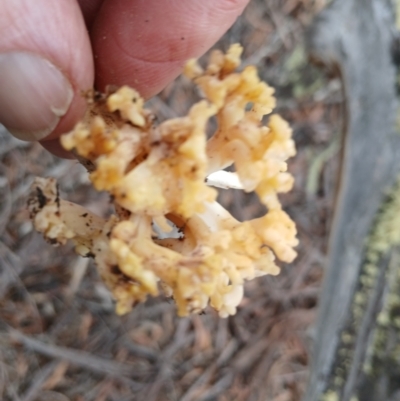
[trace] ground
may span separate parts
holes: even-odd
[[[245,296],[236,316],[221,320],[212,309],[201,315],[178,319],[173,302],[161,298],[151,299],[122,318],[115,314],[112,300],[90,260],[76,256],[71,247],[53,248],[33,230],[26,208],[27,195],[34,176],[50,176],[59,179],[63,197],[82,204],[100,215],[109,209],[109,201],[105,194],[95,193],[90,187],[86,172],[77,162],[57,159],[35,144],[22,143],[0,130],[0,398],[4,400],[37,401],[179,400],[183,401],[244,400],[298,401],[306,385],[316,309],[327,246],[327,238],[332,215],[340,149],[342,95],[340,81],[309,63],[303,36],[313,17],[323,5],[323,1],[301,0],[253,0],[242,16],[216,47],[226,50],[230,43],[241,42],[244,46],[244,64],[257,64],[263,79],[276,88],[277,110],[292,124],[298,153],[288,164],[297,181],[293,191],[281,197],[285,209],[297,223],[300,242],[297,259],[290,265],[283,265],[280,276],[261,278],[248,283]],[[198,97],[188,82],[180,78],[149,103],[160,119],[183,114]],[[242,195],[233,190],[221,191],[220,199],[238,219],[244,219],[258,215],[262,208],[251,195]]]

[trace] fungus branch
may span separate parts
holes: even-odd
[[[59,199],[55,180],[36,178],[29,202],[29,208],[36,228],[52,243],[63,244],[68,240],[74,241],[78,254],[94,257],[101,276],[112,292],[117,302],[117,313],[126,313],[137,303],[161,292],[176,299],[179,316],[201,311],[209,304],[223,316],[233,315],[242,298],[244,281],[266,274],[278,274],[275,257],[289,263],[297,256],[293,249],[297,244],[295,224],[281,208],[277,194],[291,189],[293,178],[287,171],[286,160],[296,153],[288,124],[279,115],[271,115],[267,127],[260,124],[264,115],[270,113],[275,105],[272,88],[260,81],[255,67],[247,67],[240,73],[234,71],[240,62],[241,46],[233,45],[226,54],[214,50],[207,67],[203,70],[195,60],[188,61],[185,72],[204,93],[205,99],[192,106],[187,116],[168,120],[157,126],[150,111],[143,108],[144,101],[135,90],[125,87],[103,96],[89,97],[90,109],[84,121],[78,124],[73,131],[62,137],[63,148],[74,152],[82,163],[90,166],[90,177],[95,189],[109,191],[114,203],[116,214],[107,219],[96,216],[80,206]],[[209,186],[242,189],[247,192],[255,191],[269,210],[264,217],[240,223],[216,201],[217,191]],[[215,115],[218,123],[216,133],[207,142],[206,127],[209,118]],[[233,164],[237,173],[229,173],[221,170]]]

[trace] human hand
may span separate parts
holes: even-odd
[[[147,98],[157,93],[179,74],[186,60],[203,54],[223,35],[241,13],[249,0],[56,0],[2,0],[0,18],[0,121],[15,137],[30,141],[40,140],[43,146],[55,154],[65,156],[65,152],[60,148],[58,137],[72,128],[85,112],[85,102],[80,92],[94,86],[101,91],[108,85],[130,85],[139,91],[143,97]]]

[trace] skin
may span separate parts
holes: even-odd
[[[224,34],[242,12],[249,0],[56,0],[2,0],[0,18],[0,54],[11,51],[22,51],[34,53],[49,60],[64,73],[73,87],[74,93],[73,99],[67,111],[51,134],[41,141],[42,145],[56,155],[68,157],[60,147],[58,139],[61,134],[70,130],[83,115],[85,110],[85,103],[81,96],[81,91],[94,86],[101,91],[108,85],[129,85],[135,88],[146,98],[153,96],[179,75],[186,60],[203,54]]]

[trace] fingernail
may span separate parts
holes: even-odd
[[[0,53],[0,121],[13,135],[22,140],[33,141],[42,139],[49,135],[57,125],[60,119],[68,110],[73,97],[73,88],[62,72],[46,59],[31,53],[21,52]]]

